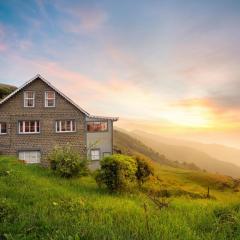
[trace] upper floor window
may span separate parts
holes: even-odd
[[[90,122],[91,121],[87,122],[87,131],[90,132],[103,132],[108,130],[108,122],[106,121],[92,121]]]
[[[19,121],[19,132],[20,134],[29,133],[39,133],[40,131],[40,122],[38,121]]]
[[[46,91],[45,94],[45,107],[55,107],[55,92],[53,91]]]
[[[57,121],[56,122],[56,132],[75,132],[76,130],[76,124],[75,120],[59,120]]]
[[[7,134],[7,124],[4,122],[0,122],[0,134]]]
[[[31,91],[25,91],[24,94],[24,107],[34,107],[35,105],[35,92]]]

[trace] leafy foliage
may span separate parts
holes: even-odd
[[[101,168],[98,172],[95,177],[96,181],[100,184],[105,184],[109,190],[113,192],[116,191],[122,191],[128,189],[128,187],[136,180],[136,176],[137,166],[135,159],[129,156],[117,154],[109,156],[108,156],[103,159],[100,164],[101,164]]]
[[[68,143],[66,146],[62,147],[56,146],[49,155],[48,158],[50,165],[51,169],[55,171],[56,173],[62,177],[70,178],[71,177],[84,175],[88,172],[87,161],[87,160],[81,157],[79,153],[72,148]]]
[[[136,156],[135,158],[137,165],[136,177],[139,185],[141,185],[148,180],[151,175],[153,176],[154,174],[154,169],[152,165],[148,160],[143,157],[140,156]]]

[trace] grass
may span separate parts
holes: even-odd
[[[144,194],[136,193],[122,195],[110,194],[105,189],[99,189],[91,176],[67,180],[53,175],[51,171],[34,165],[24,165],[19,163],[12,157],[1,156],[0,161],[0,239],[65,239],[69,240],[86,239],[159,239],[169,240],[180,239],[184,240],[197,239],[211,240],[240,239],[240,212],[239,193],[234,192],[231,187],[220,189],[217,185],[220,181],[231,182],[231,179],[209,174],[163,167],[159,168],[157,173],[165,187],[173,187],[193,192],[200,192],[205,190],[209,177],[214,188],[213,193],[217,199],[195,199],[188,196],[174,196],[170,198],[170,207],[159,210]],[[144,208],[144,202],[146,206],[146,212]]]

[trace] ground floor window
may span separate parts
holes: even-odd
[[[20,134],[29,133],[39,133],[40,131],[40,122],[38,121],[34,121],[30,120],[32,121],[19,121],[19,132]]]
[[[19,159],[25,161],[27,163],[40,163],[40,159],[41,157],[40,151],[19,151]]]
[[[0,122],[0,134],[6,134],[7,132],[7,124],[4,122]]]
[[[91,152],[91,160],[100,160],[100,150],[98,149],[92,149]]]

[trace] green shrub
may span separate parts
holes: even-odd
[[[68,144],[66,146],[62,147],[56,146],[48,156],[48,161],[49,159],[51,169],[55,171],[56,173],[62,177],[70,178],[71,177],[77,176],[86,175],[88,171],[87,163],[86,159],[81,157],[79,153],[75,150]]]
[[[138,182],[139,185],[141,185],[148,180],[151,175],[153,176],[154,174],[154,169],[153,167],[148,160],[140,156],[136,156],[135,158],[137,166],[136,178]]]
[[[97,180],[98,185],[104,184],[111,192],[119,191],[123,191],[129,189],[130,185],[134,183],[136,179],[136,175],[137,167],[135,159],[129,156],[117,154],[109,156],[108,156],[101,160],[100,165],[101,163],[101,168],[97,173],[95,176],[96,182]]]

